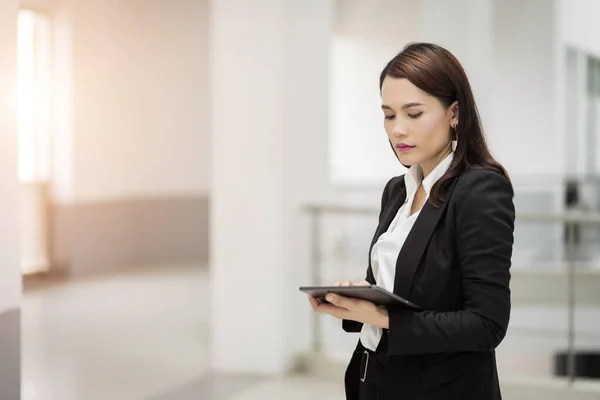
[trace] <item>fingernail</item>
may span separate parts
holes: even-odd
[[[326,297],[327,301],[333,301],[335,299],[334,295],[327,295]]]

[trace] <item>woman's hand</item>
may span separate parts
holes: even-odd
[[[370,324],[385,329],[389,329],[389,319],[387,311],[368,301],[350,298],[331,293],[326,296],[326,300],[331,304],[321,303],[316,298],[309,296],[310,302],[315,312],[327,314],[339,319],[353,320],[358,322]],[[356,282],[344,281],[338,281],[334,286],[358,286],[371,285],[366,281]]]

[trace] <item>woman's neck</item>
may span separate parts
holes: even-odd
[[[422,163],[419,165],[424,179],[447,157],[452,151],[451,147],[448,147],[441,152],[433,159],[427,162]]]

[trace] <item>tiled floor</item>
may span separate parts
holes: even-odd
[[[127,274],[65,283],[61,282],[38,285],[25,291],[23,302],[22,324],[23,344],[23,400],[142,400],[187,384],[197,379],[205,373],[207,366],[207,310],[202,305],[202,293],[207,293],[207,280],[201,268],[174,268],[149,272]]]
[[[303,400],[310,399],[333,400],[345,400],[342,386],[337,382],[321,380],[307,377],[290,377],[279,379],[268,379],[227,376],[216,377],[206,376],[196,381],[170,392],[151,398],[151,400],[196,400],[200,399],[215,400]]]
[[[305,400],[309,399],[330,400],[344,400],[345,398],[341,382],[328,381],[305,377],[291,377],[286,379],[272,380],[248,389],[234,396],[231,400],[269,400],[273,399],[290,400]]]
[[[216,400],[230,400],[239,393],[243,393],[251,389],[264,383],[266,380],[261,377],[227,375],[229,376],[213,375],[206,373],[199,378],[185,384],[151,397],[149,400],[195,400],[199,399]]]
[[[208,281],[206,268],[168,268],[74,281],[37,283],[26,287],[23,300],[22,319],[23,379],[23,400],[302,400],[306,399],[339,400],[344,399],[342,379],[321,379],[298,376],[278,379],[248,376],[216,376],[208,373],[208,308],[203,305],[207,303]],[[510,373],[549,376],[551,361],[548,350],[566,346],[565,334],[558,333],[544,337],[518,334],[519,330],[543,327],[549,332],[564,325],[566,318],[563,311],[548,307],[516,307],[513,311],[512,332],[500,348],[498,358],[502,377]],[[580,308],[577,312],[580,330],[579,344],[598,346],[600,326],[599,310],[595,308]],[[341,333],[338,326],[324,324],[328,336],[336,339],[339,345],[326,344],[333,352],[347,358],[345,347],[354,346],[356,338]]]

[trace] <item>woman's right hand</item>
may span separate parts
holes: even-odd
[[[338,281],[333,285],[336,286],[369,286],[370,284],[369,282],[365,280],[356,282],[346,280],[344,281]]]

